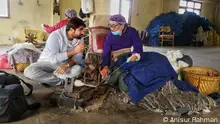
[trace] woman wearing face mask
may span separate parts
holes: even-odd
[[[109,25],[111,32],[108,34],[104,43],[103,58],[102,64],[103,68],[100,73],[103,77],[107,77],[108,76],[109,68],[112,58],[112,52],[115,51],[119,50],[133,47],[134,48],[131,55],[129,59],[129,62],[134,62],[140,60],[141,56],[142,52],[143,54],[143,49],[142,44],[137,31],[135,28],[128,26],[125,19],[122,15],[118,14],[117,15],[113,15],[111,16],[109,21]]]
[[[133,28],[127,25],[124,17],[120,15],[114,15],[110,17],[109,26],[111,30],[107,36],[104,43],[103,58],[102,65],[103,67],[100,73],[104,77],[110,76],[112,77],[103,79],[108,79],[106,83],[113,85],[117,83],[120,90],[128,93],[123,102],[127,102],[130,100],[135,104],[141,101],[145,96],[155,102],[152,104],[150,100],[142,101],[145,105],[150,104],[154,106],[151,110],[157,110],[165,107],[162,106],[170,106],[171,103],[168,102],[162,105],[157,104],[165,101],[159,97],[164,95],[157,95],[165,93],[164,91],[170,91],[166,94],[172,94],[172,96],[177,95],[173,93],[180,93],[179,98],[172,98],[173,104],[178,106],[175,101],[179,101],[180,95],[183,99],[182,103],[188,104],[188,99],[183,98],[188,98],[192,99],[200,95],[191,92],[198,92],[198,89],[187,82],[178,80],[178,76],[170,63],[166,57],[156,52],[143,52],[142,44],[137,31]],[[133,45],[133,51],[125,52],[120,52],[127,48],[131,48]],[[192,101],[192,106],[201,106],[196,103],[202,103]],[[114,53],[119,51],[120,55],[114,56]],[[181,92],[186,92],[190,91],[187,95]],[[147,97],[150,92],[154,97],[151,96]],[[173,111],[173,107],[169,110]],[[191,107],[186,109],[191,110]],[[158,108],[154,109],[156,105]],[[123,54],[127,52],[129,54]],[[115,62],[115,57],[117,58]],[[204,98],[200,98],[201,100]],[[197,111],[195,108],[195,112]],[[203,108],[199,107],[197,108]],[[167,108],[164,109],[167,110]]]

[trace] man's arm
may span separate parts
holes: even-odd
[[[66,63],[67,67],[70,67],[76,65],[76,62],[72,59],[68,59],[68,62]]]
[[[78,57],[79,58],[78,56],[81,56],[82,53],[76,53],[76,50],[74,50],[75,49],[79,49],[78,48],[82,49],[83,46],[83,52],[84,50],[84,41],[85,40],[81,39],[77,41],[79,42],[77,46],[73,48],[73,49],[72,51],[68,51],[67,54],[67,55],[69,59],[75,56],[77,56],[76,58],[77,58],[76,63],[77,61],[78,59],[79,61]],[[82,58],[81,59],[82,61]]]
[[[48,55],[48,57],[51,63],[52,63],[56,64],[64,61],[68,59],[68,53],[66,52],[60,52],[60,43],[58,39],[58,37],[56,33],[51,33],[53,34],[50,34],[46,43],[46,50],[47,48],[49,52],[50,51],[51,54]],[[73,52],[70,54],[74,54]]]
[[[70,67],[74,65],[78,64],[82,61],[83,57],[83,53],[78,53],[80,54],[73,55],[73,57],[67,60],[69,61],[65,64],[69,67]]]
[[[67,54],[68,59],[72,58],[73,55],[76,54],[72,49],[72,51],[68,51]]]

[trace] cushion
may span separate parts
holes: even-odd
[[[96,27],[93,27],[89,28],[90,34],[89,32],[90,40],[89,42],[90,52],[95,52],[102,53],[104,45],[104,42],[107,35],[109,31],[109,28],[100,26]]]

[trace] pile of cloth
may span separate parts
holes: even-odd
[[[160,42],[158,38],[158,35],[160,31],[160,27],[163,26],[170,26],[173,33],[174,31],[175,33],[175,46],[188,46],[192,45],[193,40],[199,26],[200,27],[201,26],[205,32],[210,30],[209,26],[213,28],[213,30],[216,30],[215,26],[210,22],[209,22],[207,18],[203,18],[199,16],[194,13],[190,12],[186,12],[183,14],[179,14],[175,12],[170,12],[168,13],[164,13],[158,16],[150,22],[149,26],[145,29],[148,33],[148,34],[147,38],[143,40],[143,43],[147,45],[155,46],[159,46],[160,44]]]
[[[173,58],[182,58],[182,55],[180,51],[171,51],[167,54],[171,55],[167,57],[159,53],[153,52],[144,52],[140,61],[131,63],[125,63],[127,59],[130,55],[125,55],[121,56],[115,64],[116,66],[121,68],[121,72],[115,73],[111,76],[115,76],[114,80],[119,82],[119,89],[123,81],[128,87],[127,91],[130,98],[133,103],[137,104],[146,109],[153,110],[151,111],[165,112],[170,111],[175,112],[179,108],[185,107],[188,113],[195,113],[204,110],[204,111],[215,105],[214,101],[212,99],[202,95],[198,93],[198,89],[189,83],[185,81],[178,80],[178,75],[177,73],[180,69],[181,61],[179,66],[179,64],[175,62]],[[183,66],[190,66],[190,62],[188,62]],[[172,55],[177,57],[169,57]],[[170,60],[167,59],[170,58]],[[170,64],[173,63],[173,65]]]
[[[175,50],[177,51],[167,51],[166,56],[172,66],[178,75],[180,72],[181,68],[188,67],[193,65],[193,62],[191,58],[187,55],[184,55],[183,52],[182,54],[180,50]]]
[[[195,39],[196,43],[202,42],[201,43],[205,46],[215,46],[220,45],[220,35],[217,34],[216,30],[215,30],[211,27],[208,28],[211,30],[205,31],[204,32],[203,27],[200,26],[197,31],[197,33],[195,37],[196,37]]]
[[[32,63],[37,62],[38,59],[41,53],[40,49],[38,49],[31,43],[19,43],[14,45],[6,52],[8,63],[11,67],[12,66],[15,71],[19,72],[23,72],[25,68],[31,64]]]
[[[210,44],[208,43],[207,34],[208,33],[204,32],[203,28],[200,26],[197,30],[197,34],[195,36],[195,43],[202,43],[205,45],[206,45]],[[198,44],[196,44],[196,45],[197,45]]]
[[[31,43],[18,43],[16,44],[15,44],[7,50],[4,54],[0,55],[0,69],[13,69],[17,72],[23,72],[25,68],[31,64],[32,63],[37,62],[38,59],[40,55],[41,51],[41,50],[37,48]]]

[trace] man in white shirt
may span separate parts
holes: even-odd
[[[84,35],[84,28],[86,27],[83,21],[76,17],[69,20],[66,26],[62,27],[62,28],[55,31],[50,34],[47,41],[46,40],[46,45],[38,60],[38,62],[32,64],[25,69],[24,74],[26,77],[35,81],[39,81],[41,83],[49,85],[57,85],[62,82],[62,79],[58,78],[60,76],[55,76],[57,75],[61,75],[66,73],[70,70],[72,74],[70,75],[74,76],[78,76],[79,75],[81,71],[81,67],[78,65],[82,60],[84,48],[84,42],[81,37]]]

